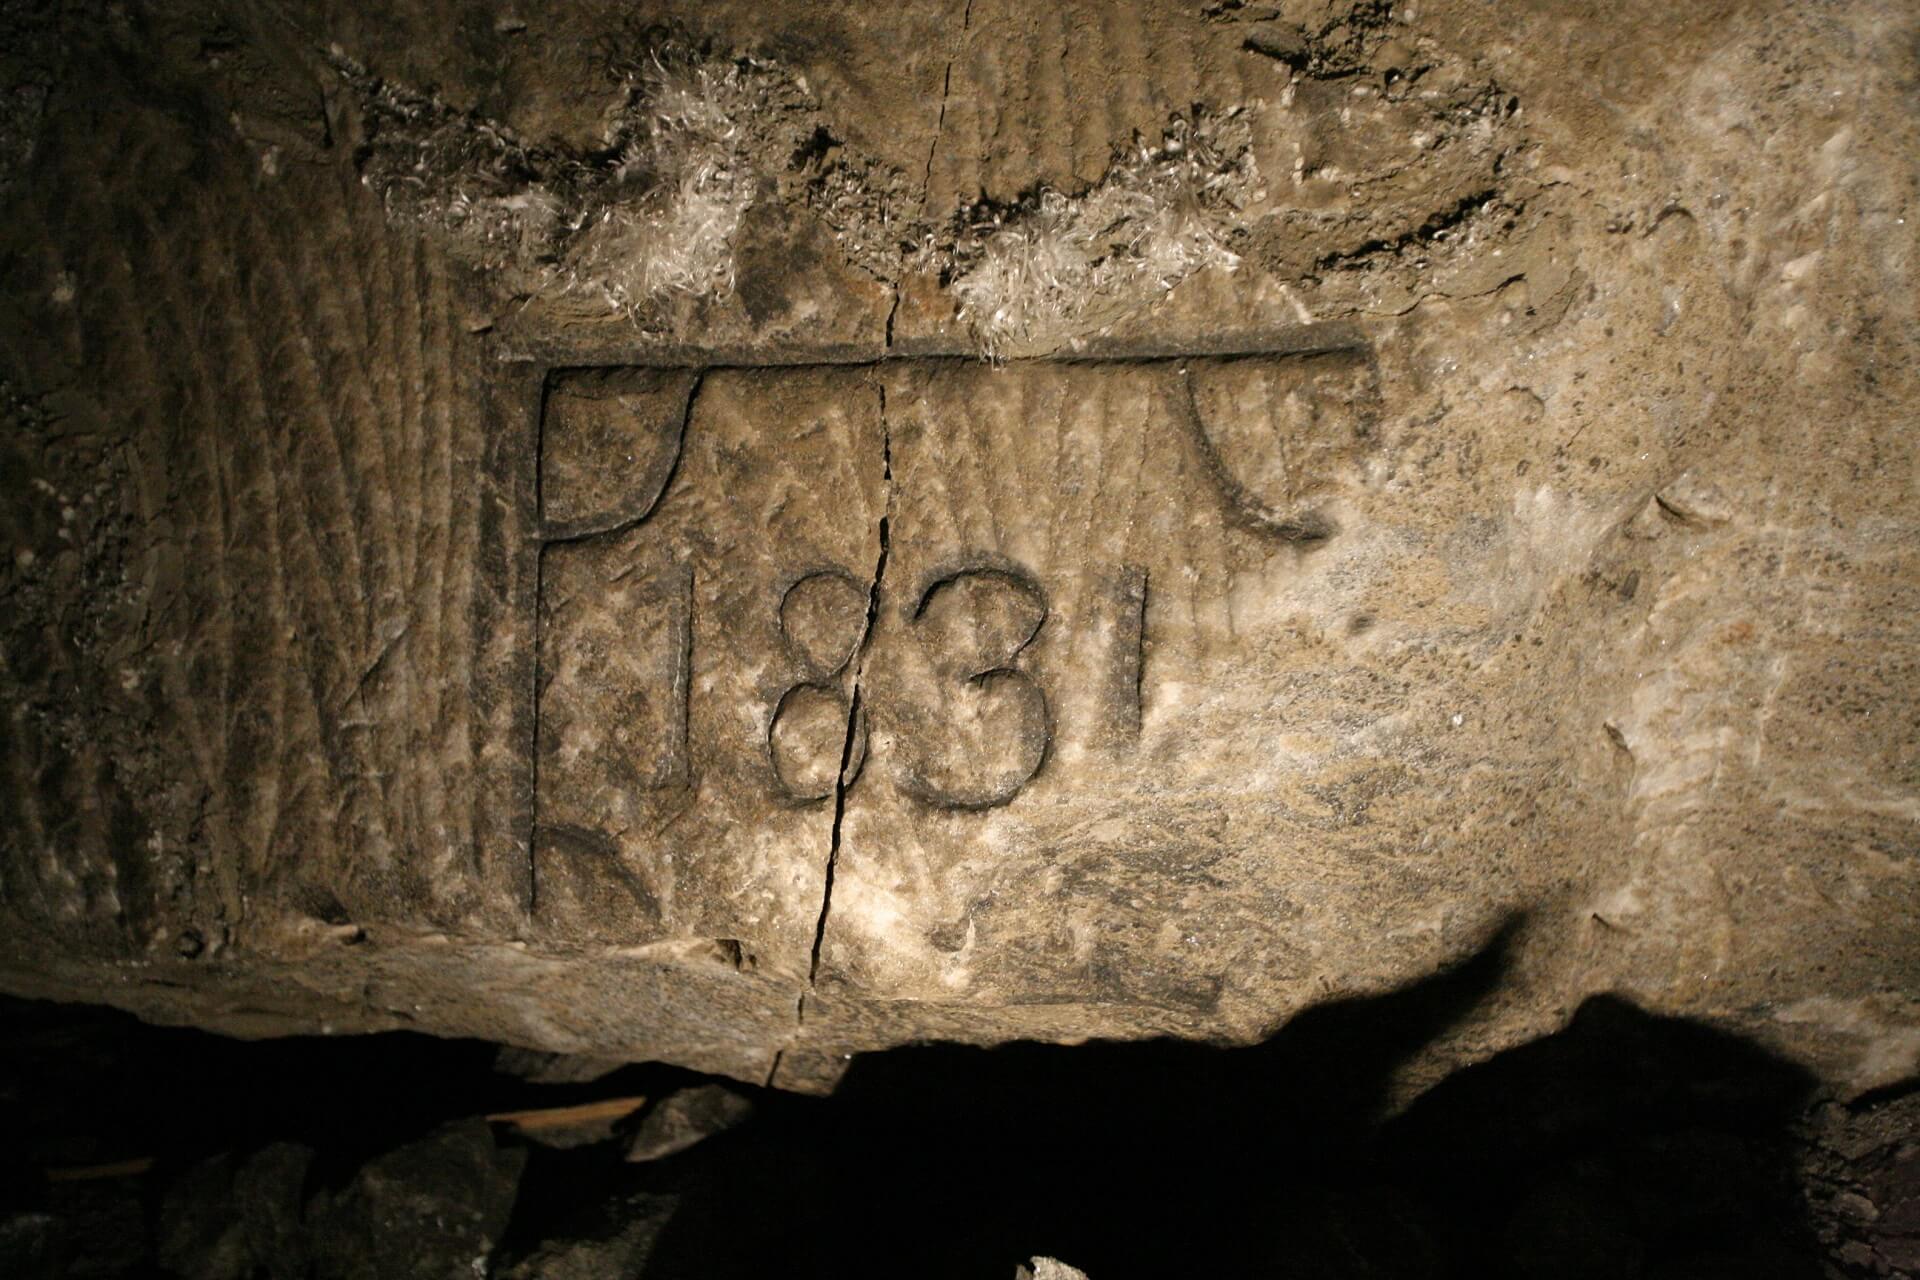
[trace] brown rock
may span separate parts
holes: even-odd
[[[611,1061],[658,1059],[790,1087],[827,1088],[849,1054],[915,1040],[1179,1036],[1254,1041],[1309,1004],[1409,984],[1517,924],[1505,988],[1407,1071],[1409,1085],[1547,1030],[1600,990],[1758,1038],[1849,1094],[1911,1078],[1920,1064],[1915,474],[1913,14],[1902,4],[1290,4],[1304,73],[1252,54],[1231,9],[1124,4],[681,7],[710,47],[619,48],[639,35],[595,6],[475,40],[440,0],[371,10],[308,4],[271,20],[240,4],[48,28],[60,70],[5,178],[0,601],[0,985],[248,1034],[411,1028]]]

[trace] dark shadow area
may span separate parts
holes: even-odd
[[[944,1046],[907,1049],[856,1061],[834,1098],[791,1109],[780,1125],[738,1135],[738,1144],[762,1143],[762,1152],[693,1151],[716,1166],[712,1184],[688,1193],[646,1272],[649,1278],[769,1274],[852,1276],[1003,1277],[1034,1254],[1054,1255],[1097,1278],[1263,1274],[1282,1261],[1316,1214],[1300,1198],[1363,1157],[1394,1069],[1492,989],[1504,964],[1498,940],[1455,971],[1382,997],[1321,1006],[1298,1017],[1263,1045],[1238,1050],[1168,1041],[1057,1046],[1020,1043],[989,1050]],[[752,1169],[758,1185],[748,1191],[730,1175],[733,1168]]]
[[[820,1276],[1006,1280],[1033,1255],[1055,1256],[1097,1279],[1231,1277],[1343,1280],[1494,1277],[1614,1280],[1788,1280],[1901,1274],[1889,1222],[1919,1211],[1913,1098],[1873,1099],[1871,1124],[1844,1107],[1809,1111],[1810,1079],[1739,1039],[1596,997],[1562,1031],[1456,1074],[1390,1121],[1380,1115],[1397,1070],[1493,989],[1504,964],[1498,940],[1468,963],[1399,992],[1312,1009],[1260,1046],[1228,1050],[1174,1042],[910,1048],[857,1061],[836,1096],[813,1100],[728,1084],[753,1116],[646,1164],[624,1159],[643,1111],[608,1139],[559,1150],[476,1116],[642,1093],[659,1100],[703,1081],[675,1068],[634,1066],[584,1084],[542,1084],[498,1071],[494,1046],[407,1036],[245,1043],[150,1027],[100,1010],[0,1001],[0,1275],[641,1277],[666,1280]],[[492,1205],[485,1228],[420,1242],[483,1199]],[[62,1181],[75,1169],[152,1156],[144,1172]],[[1844,1217],[1870,1194],[1886,1200],[1857,1231]],[[275,1210],[250,1209],[277,1176],[288,1180]]]
[[[633,1094],[659,1096],[703,1079],[694,1073],[658,1064],[628,1067],[583,1084],[536,1083],[496,1070],[499,1045],[405,1033],[244,1041],[188,1029],[151,1026],[114,1009],[0,998],[0,1280],[48,1276],[153,1277],[200,1274],[199,1268],[164,1267],[172,1194],[216,1166],[233,1165],[201,1197],[233,1198],[247,1175],[244,1156],[278,1147],[300,1151],[288,1194],[296,1217],[320,1195],[339,1192],[369,1160],[455,1123],[492,1113]],[[305,1266],[275,1271],[239,1270],[235,1275],[306,1275]]]
[[[322,1154],[314,1175],[321,1179],[457,1119],[518,1108],[559,1106],[625,1092],[658,1094],[704,1077],[664,1065],[632,1066],[585,1084],[538,1084],[495,1070],[499,1045],[405,1033],[244,1041],[189,1029],[152,1026],[112,1009],[0,999],[0,1147],[9,1191],[45,1170],[153,1157],[176,1163],[273,1142],[301,1142]]]
[[[1392,1076],[1409,1056],[1489,993],[1503,968],[1498,941],[1467,964],[1400,992],[1312,1009],[1260,1046],[1226,1050],[1169,1042],[908,1049],[857,1062],[837,1096],[690,1152],[669,1179],[682,1200],[644,1272],[650,1280],[739,1275],[1003,1277],[1035,1253],[1058,1257],[1100,1280],[1158,1277],[1820,1277],[1785,1147],[1812,1081],[1742,1041],[1603,999],[1589,1002],[1568,1030],[1457,1076],[1392,1123],[1378,1123]]]
[[[1428,1204],[1451,1256],[1502,1258],[1516,1275],[1768,1278],[1821,1275],[1796,1173],[1793,1127],[1812,1085],[1797,1069],[1738,1039],[1682,1020],[1652,1017],[1622,1000],[1599,996],[1584,1003],[1566,1031],[1508,1052],[1436,1086],[1384,1132],[1377,1164]]]

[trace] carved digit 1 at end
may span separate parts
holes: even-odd
[[[1107,746],[1129,746],[1137,742],[1142,728],[1142,693],[1148,584],[1148,570],[1136,565],[1122,565],[1110,575],[1105,593],[1114,613],[1114,628],[1104,701],[1109,717],[1104,735]]]

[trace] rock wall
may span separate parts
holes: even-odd
[[[1175,1036],[1251,1043],[1311,1004],[1399,988],[1504,940],[1503,983],[1407,1069],[1407,1087],[1556,1027],[1598,991],[1756,1038],[1855,1093],[1920,1070],[1920,716],[1914,354],[1915,18],[1902,4],[1218,3],[579,6],[515,15],[437,0],[369,7],[7,6],[5,411],[0,985],[248,1034],[412,1028],[600,1057],[663,1060],[796,1089],[829,1088],[851,1053],[912,1041]]]

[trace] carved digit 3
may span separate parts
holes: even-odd
[[[843,767],[848,785],[857,777],[865,760],[866,736],[865,714],[854,709],[844,676],[867,631],[867,588],[841,568],[825,568],[804,574],[785,588],[778,609],[778,625],[787,648],[805,677],[783,690],[769,719],[767,739],[769,762],[778,787],[795,803],[812,803],[834,795]]]
[[[1008,803],[1041,770],[1050,746],[1052,730],[1048,700],[1038,682],[1014,664],[1047,620],[1047,604],[1039,583],[1024,570],[1003,562],[977,560],[933,574],[907,614],[937,677],[933,705],[919,708],[920,737],[939,740],[943,747],[910,750],[899,781],[904,791],[927,804],[948,809],[983,810]]]

